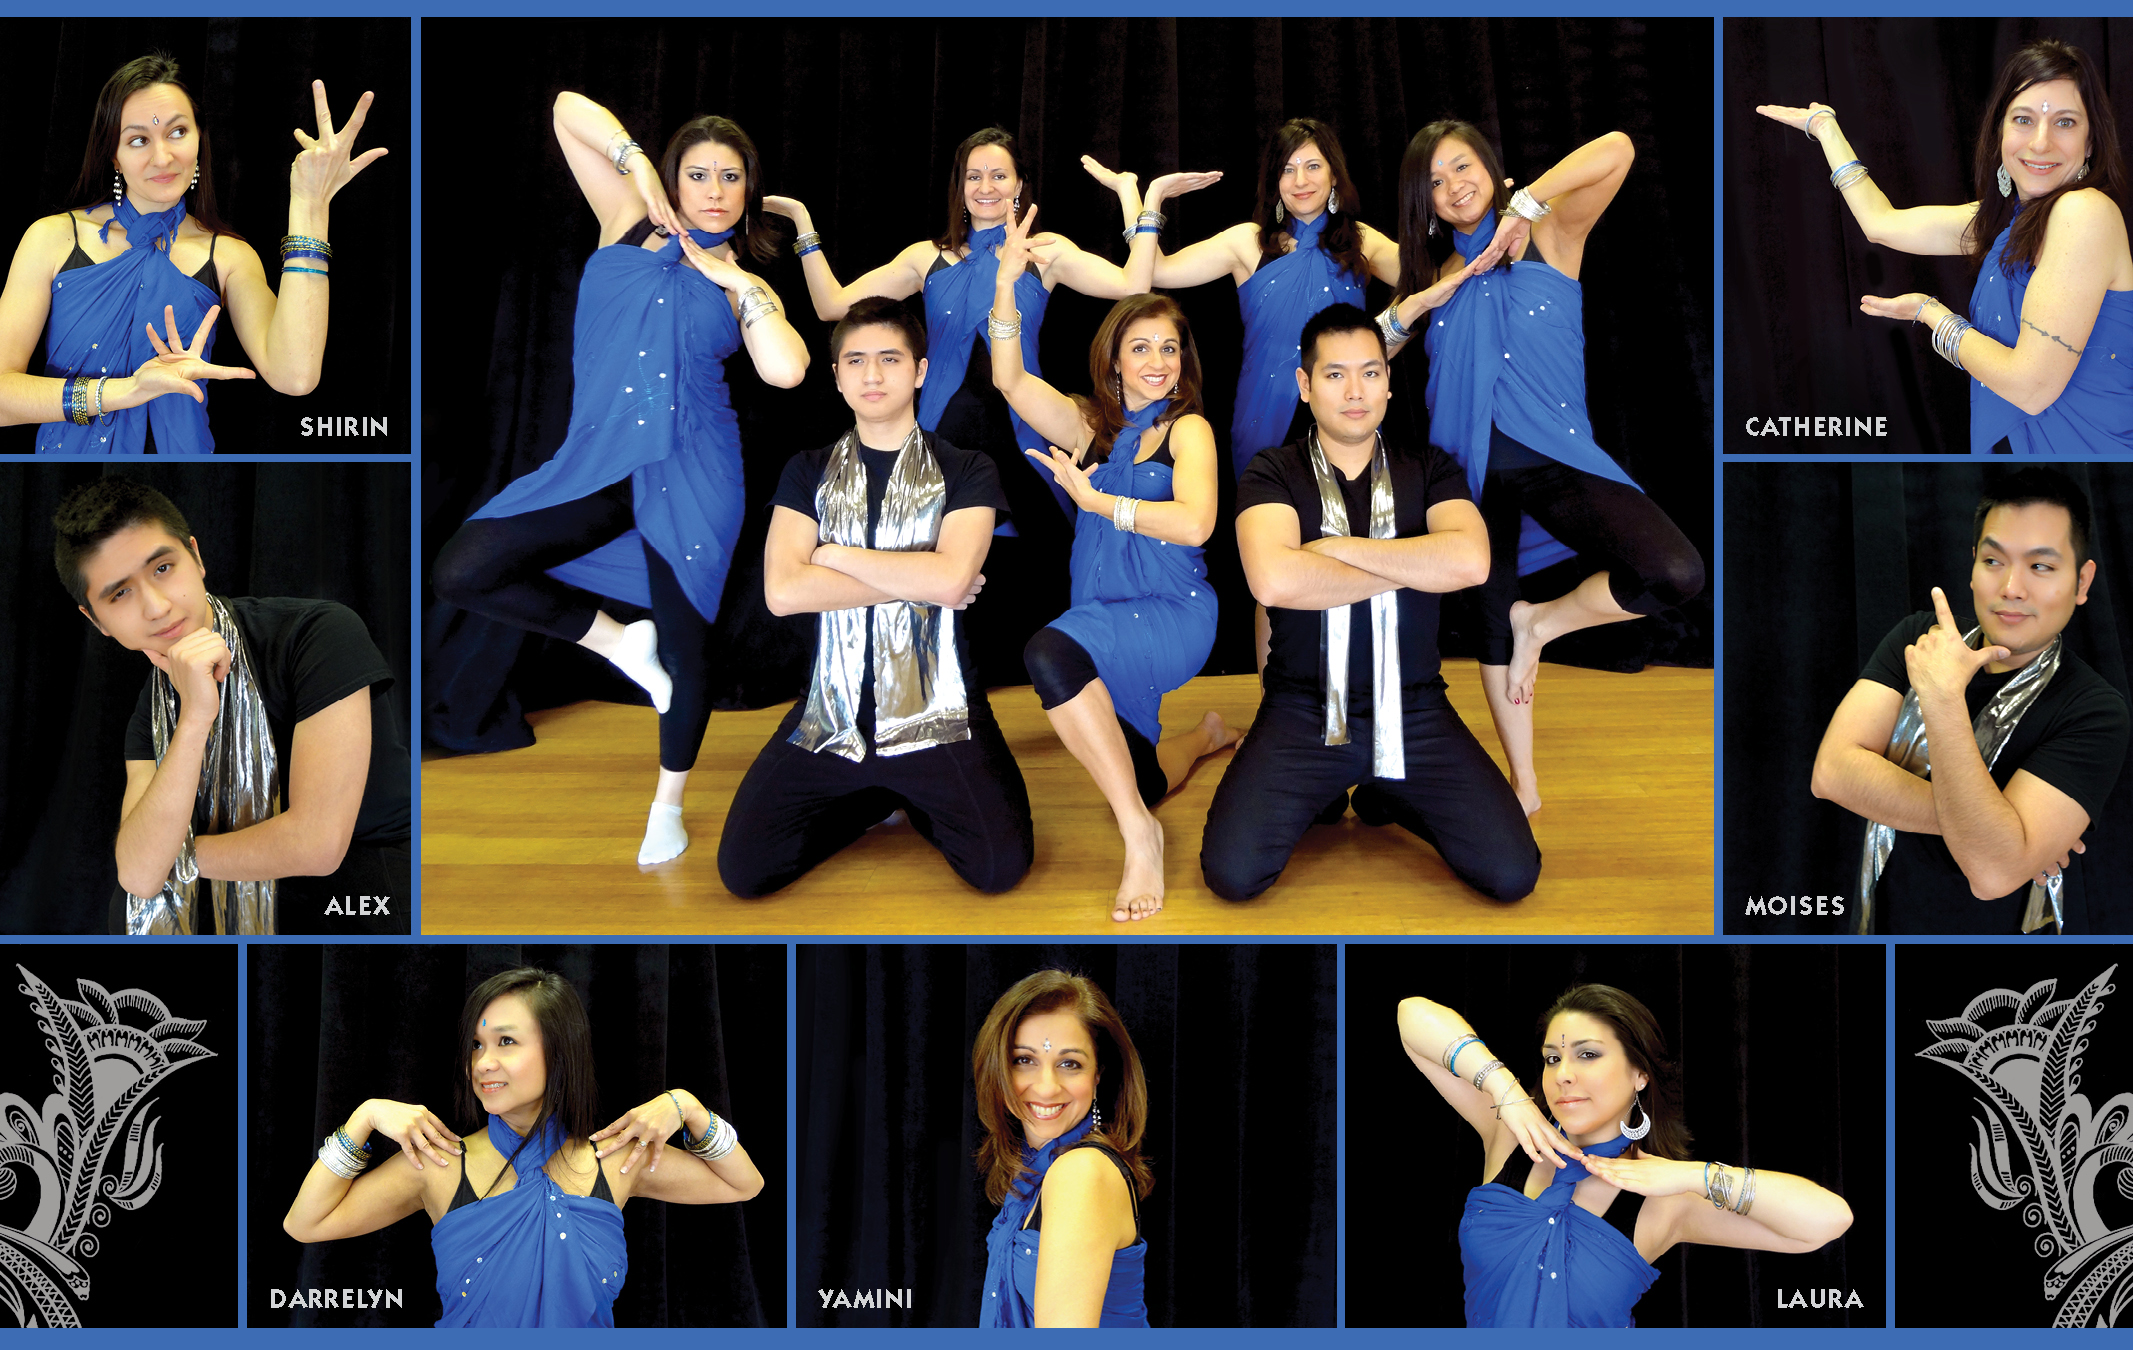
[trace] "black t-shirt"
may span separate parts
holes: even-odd
[[[1260,452],[1248,465],[1238,485],[1237,508],[1239,514],[1259,504],[1284,504],[1296,510],[1303,542],[1322,537],[1320,496],[1306,443],[1298,441]],[[1426,536],[1428,508],[1445,501],[1471,501],[1463,470],[1437,447],[1425,445],[1419,454],[1387,441],[1388,467],[1392,480],[1397,538]],[[1321,611],[1268,607],[1272,641],[1263,681],[1269,690],[1320,692]],[[1403,687],[1436,681],[1440,665],[1437,644],[1440,598],[1438,594],[1404,587],[1393,593],[1398,597],[1400,664]],[[1352,712],[1368,712],[1372,701],[1374,652],[1368,600],[1350,606],[1349,703]],[[1366,466],[1354,479],[1341,482],[1351,534],[1368,533],[1371,470]]]
[[[2060,668],[2016,726],[1989,773],[2003,791],[2016,772],[2026,770],[2079,803],[2093,822],[2099,819],[2125,760],[2132,723],[2123,697],[2069,649],[2062,653]],[[2004,898],[1979,901],[1940,836],[1900,832],[1875,895],[1881,932],[2017,934],[2030,885],[2026,881]],[[1906,694],[1911,689],[1903,653],[1937,621],[1933,612],[1921,610],[1893,627],[1860,676]],[[2019,672],[1989,673],[1980,669],[1966,689],[1967,710],[1973,722],[1986,703]],[[2084,886],[2086,870],[2078,860],[2065,873],[2070,912]]]
[[[960,509],[989,507],[997,511],[996,524],[1008,518],[1009,508],[995,467],[989,456],[963,450],[949,442],[927,433],[925,438],[941,469],[945,494],[942,519]],[[835,444],[796,455],[788,462],[771,505],[787,507],[817,521],[816,496]],[[861,445],[861,459],[866,471],[868,499],[867,542],[873,547],[889,480],[893,471],[898,449],[878,450]],[[956,613],[955,644],[965,686],[974,702],[984,695],[971,657],[966,610]],[[870,624],[857,725],[870,736],[873,725],[873,668],[872,635]]]
[[[371,694],[371,745],[369,769],[351,843],[369,845],[407,842],[411,836],[408,750],[389,692],[396,677],[355,612],[337,603],[307,599],[232,597],[227,602],[244,635],[248,658],[273,734],[286,804],[295,724],[367,686]],[[150,706],[152,679],[144,684],[126,735],[127,760],[155,760]]]

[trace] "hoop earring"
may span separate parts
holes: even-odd
[[[1283,223],[1285,216],[1285,208],[1278,200],[1274,209],[1274,220],[1277,226]]]
[[[1652,1127],[1652,1116],[1641,1106],[1641,1097],[1633,1092],[1633,1103],[1637,1114],[1642,1115],[1642,1123],[1633,1127],[1625,1120],[1619,1124],[1620,1134],[1633,1141],[1641,1140],[1649,1134]]]
[[[1329,193],[1328,214],[1338,214],[1339,210],[1339,199],[1337,187]]]
[[[123,200],[124,193],[123,178],[119,171],[114,168],[114,186],[113,201]]]
[[[2012,179],[2003,164],[1996,169],[1996,179],[2000,194],[2004,198],[2010,195],[2013,189]]]

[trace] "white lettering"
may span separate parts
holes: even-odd
[[[403,1291],[398,1289],[387,1292],[384,1306],[391,1308],[401,1308],[403,1304]]]
[[[270,1307],[274,1309],[282,1309],[287,1303],[287,1296],[285,1291],[278,1288],[270,1289]]]
[[[831,1303],[832,1295],[831,1291],[827,1290],[818,1289],[818,1295],[821,1300],[824,1311],[829,1308]]]

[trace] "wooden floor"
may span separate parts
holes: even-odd
[[[587,703],[533,715],[538,745],[505,754],[430,759],[423,766],[421,930],[429,934],[1142,934],[1484,934],[1711,933],[1713,918],[1712,672],[1658,667],[1628,676],[1544,664],[1537,703],[1537,754],[1545,805],[1533,820],[1545,860],[1538,890],[1509,905],[1482,898],[1455,879],[1430,847],[1398,827],[1367,828],[1354,817],[1309,831],[1279,883],[1251,903],[1226,903],[1206,889],[1197,867],[1203,821],[1230,754],[1212,756],[1156,814],[1166,827],[1166,909],[1154,919],[1126,926],[1108,918],[1123,854],[1107,805],[1053,733],[1030,688],[995,691],[991,700],[1036,804],[1036,864],[1013,892],[989,897],[965,885],[906,824],[882,827],[773,898],[742,901],[720,886],[715,859],[725,811],[743,773],[787,709],[714,714],[685,802],[692,847],[671,863],[640,869],[634,860],[654,782],[656,718],[649,708]],[[1180,729],[1211,707],[1247,726],[1259,700],[1256,676],[1198,678],[1165,701],[1165,723]],[[1472,660],[1445,663],[1453,702],[1483,744],[1501,761]]]

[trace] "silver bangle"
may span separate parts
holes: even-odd
[[[641,145],[628,137],[626,132],[619,127],[609,143],[609,157],[620,175],[628,176],[634,171],[627,167],[627,161],[633,153],[644,153]],[[618,138],[621,142],[619,147],[615,144]]]
[[[1913,318],[1914,322],[1922,321],[1923,310],[1928,304],[1937,305],[1942,304],[1937,297],[1926,294]]]
[[[369,1165],[368,1159],[348,1149],[340,1140],[337,1134],[328,1134],[323,1140],[317,1155],[319,1162],[337,1176],[353,1182]]]
[[[792,251],[797,255],[804,256],[809,249],[819,247],[821,242],[821,236],[819,231],[810,230],[797,236],[792,244]]]
[[[1833,110],[1828,108],[1821,108],[1810,112],[1803,126],[1803,130],[1809,139],[1814,139],[1814,134],[1812,130],[1812,125],[1815,118],[1821,116],[1828,116],[1834,118]]]
[[[738,1145],[737,1133],[731,1123],[721,1118],[714,1112],[710,1112],[712,1126],[692,1144],[688,1145],[688,1152],[706,1162],[715,1162],[728,1154]]]
[[[1755,1168],[1744,1168],[1744,1174],[1739,1197],[1734,1207],[1734,1212],[1741,1216],[1746,1217],[1755,1198]]]
[[[989,338],[995,340],[1014,340],[1019,337],[1021,330],[1021,316],[1018,308],[1013,319],[1003,321],[989,311],[987,317],[987,330]]]
[[[1508,211],[1532,222],[1536,222],[1552,212],[1552,207],[1533,198],[1526,188],[1521,187],[1514,191],[1508,203]]]
[[[1395,301],[1378,316],[1377,325],[1388,349],[1408,341],[1412,334],[1400,322],[1398,316],[1399,303]]]
[[[1112,517],[1114,528],[1127,533],[1135,533],[1139,499],[1121,495],[1114,498]]]
[[[1958,369],[1967,371],[1960,358],[1960,350],[1962,334],[1974,327],[1965,317],[1951,310],[1934,328],[1933,345],[1935,352]]]
[[[1504,1062],[1499,1059],[1491,1059],[1483,1065],[1471,1080],[1477,1091],[1483,1090],[1483,1084],[1487,1077],[1497,1070],[1504,1067]]]
[[[779,305],[763,286],[753,286],[742,295],[738,304],[738,316],[743,328],[750,327],[760,319],[779,311]]]
[[[1859,161],[1855,159],[1831,171],[1830,180],[1833,187],[1840,192],[1870,176],[1870,171]]]

